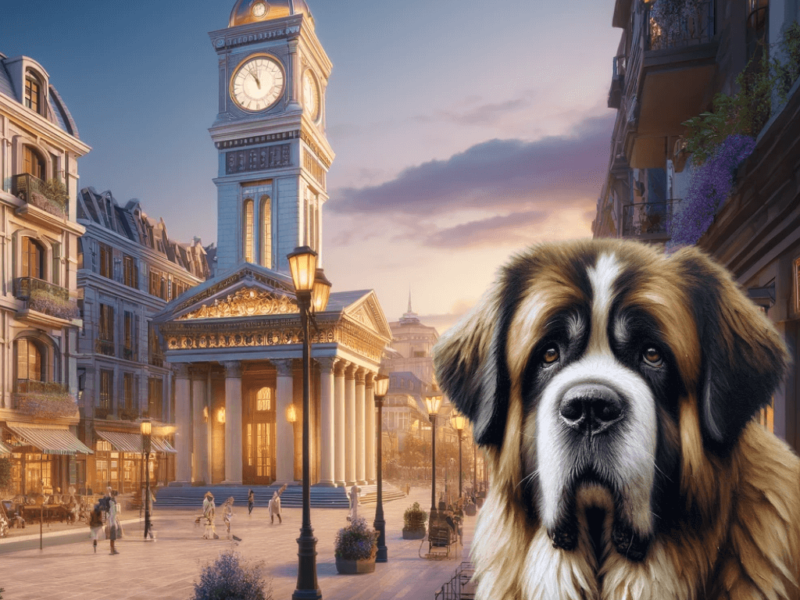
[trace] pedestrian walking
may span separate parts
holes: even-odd
[[[229,497],[222,506],[223,521],[226,527],[226,531],[227,539],[230,540],[231,538],[231,524],[233,516],[233,512],[232,508],[234,501],[234,497]]]
[[[254,491],[251,489],[249,489],[248,496],[248,515],[251,515],[252,511],[254,507]]]
[[[269,509],[271,524],[274,524],[274,519],[276,515],[279,520],[279,524],[282,524],[280,495],[275,491],[272,498],[269,503]]]
[[[103,511],[102,511],[99,503],[94,505],[94,507],[89,516],[90,537],[93,541],[94,554],[97,552],[97,542],[103,534]]]
[[[219,539],[219,537],[216,533],[215,528],[215,507],[214,498],[210,491],[206,492],[203,504],[203,516],[205,520],[205,531],[202,539]]]
[[[360,490],[355,483],[351,488],[350,495],[350,513],[346,520],[354,523],[358,516],[359,492]]]
[[[119,554],[115,547],[115,542],[118,537],[118,522],[119,506],[116,499],[117,493],[113,491],[110,498],[109,505],[109,509],[107,521],[108,535],[111,549],[110,554],[113,555]]]

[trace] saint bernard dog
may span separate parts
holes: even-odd
[[[435,349],[436,374],[443,391],[471,421],[475,438],[486,454],[490,475],[490,492],[479,516],[472,553],[476,568],[479,600],[800,600],[800,458],[757,421],[757,415],[768,406],[785,373],[789,354],[774,327],[737,287],[727,272],[696,248],[685,248],[669,256],[654,248],[632,241],[599,240],[538,245],[512,259],[476,308],[441,338]]]

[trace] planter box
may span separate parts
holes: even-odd
[[[417,540],[422,539],[426,536],[426,531],[424,528],[415,530],[408,530],[404,528],[402,532],[403,539],[410,540]]]
[[[336,567],[339,574],[362,574],[373,573],[375,569],[375,557],[368,559],[354,560],[350,560],[336,557],[335,562],[336,560]]]

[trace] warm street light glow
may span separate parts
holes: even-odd
[[[142,435],[146,436],[150,436],[152,431],[152,425],[151,421],[147,420],[145,420],[141,422],[141,431]]]
[[[224,424],[226,421],[226,417],[225,408],[221,408],[218,412],[217,418],[219,423]]]
[[[332,284],[326,277],[322,268],[317,268],[313,286],[312,300],[313,310],[316,313],[324,312],[327,307],[330,295]]]
[[[306,245],[295,249],[288,257],[290,269],[295,289],[298,293],[311,292],[314,288],[314,283],[317,266],[317,255],[315,251]]]
[[[433,416],[438,414],[443,398],[443,394],[436,388],[434,388],[433,391],[426,395],[425,400],[429,415]]]
[[[293,424],[297,421],[297,417],[296,410],[294,404],[290,404],[286,411],[286,418],[288,422]]]
[[[464,430],[466,425],[466,417],[457,412],[451,417],[451,422],[454,428],[455,429],[460,432]]]
[[[383,397],[387,394],[389,385],[390,379],[387,375],[379,374],[374,379],[373,388],[375,397]]]

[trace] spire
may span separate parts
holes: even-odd
[[[419,320],[417,314],[413,312],[412,306],[411,295],[411,290],[409,287],[409,295],[408,308],[407,313],[401,316],[400,323],[403,324],[419,324]]]
[[[411,289],[409,286],[409,295],[408,308],[407,312],[408,314],[412,314],[413,312],[412,308],[411,295]]]

